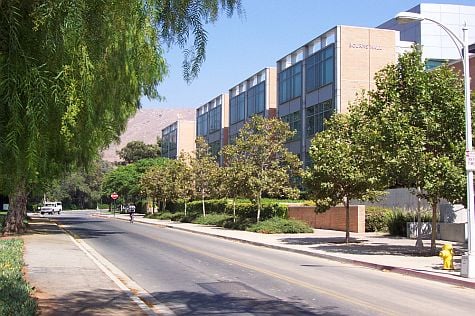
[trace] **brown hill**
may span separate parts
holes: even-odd
[[[142,141],[147,144],[156,144],[157,136],[161,136],[161,130],[178,119],[191,120],[195,120],[195,109],[191,108],[179,108],[175,109],[159,108],[160,109],[151,108],[147,109],[142,109],[137,112],[136,115],[129,120],[126,131],[121,135],[120,144],[111,144],[108,149],[104,150],[102,154],[104,160],[112,162],[115,162],[120,160],[116,152],[123,148],[128,142],[137,140]]]

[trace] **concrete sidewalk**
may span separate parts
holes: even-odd
[[[34,296],[38,299],[40,315],[146,315],[131,299],[128,294],[110,279],[80,248],[67,233],[46,218],[32,218],[29,223],[31,228],[29,234],[23,236],[25,247],[24,259],[26,267],[26,279],[35,290]]]
[[[415,247],[416,240],[412,239],[391,236],[381,233],[351,233],[351,242],[347,246],[344,242],[345,232],[329,230],[314,229],[314,233],[306,234],[264,234],[226,229],[219,227],[142,218],[140,214],[134,218],[136,222],[162,226],[174,229],[203,234],[266,247],[305,254],[358,265],[381,270],[388,271],[471,288],[475,288],[475,279],[468,279],[460,276],[461,254],[466,250],[462,243],[451,242],[440,240],[436,241],[438,250],[446,243],[451,243],[454,247],[455,252],[454,263],[455,270],[442,270],[442,258],[435,256],[430,256],[428,252],[430,248],[430,240],[423,240],[425,253],[419,255]],[[125,214],[116,214],[115,219],[122,220],[129,220],[129,216]],[[96,216],[114,218],[111,214],[95,213]]]

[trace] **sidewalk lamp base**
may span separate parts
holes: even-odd
[[[461,256],[461,275],[462,277],[471,278],[475,278],[475,255],[470,255],[466,254]]]

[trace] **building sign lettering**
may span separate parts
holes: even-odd
[[[350,43],[349,46],[349,48],[358,49],[375,50],[383,50],[382,46],[377,45],[373,45],[360,43]]]

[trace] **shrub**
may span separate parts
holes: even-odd
[[[264,220],[275,217],[286,218],[288,213],[288,209],[287,205],[280,204],[276,203],[266,203],[262,204],[260,220]],[[250,202],[240,202],[236,204],[236,216],[239,218],[244,218],[257,219],[257,205]],[[228,203],[225,210],[227,214],[233,215],[233,207],[232,203]]]
[[[0,241],[0,272],[0,315],[36,315],[37,306],[35,300],[30,295],[32,289],[23,278],[22,270],[23,264],[23,241],[20,239],[5,239]]]
[[[391,235],[404,237],[407,236],[407,227],[406,222],[417,222],[417,216],[416,212],[399,210],[397,209],[390,213],[388,217],[388,231]],[[421,211],[421,222],[432,222],[432,215],[430,211]]]
[[[173,213],[169,212],[159,212],[161,213],[148,214],[144,216],[147,218],[164,220],[181,221],[181,220],[184,216],[184,213],[180,212]]]
[[[223,227],[228,229],[241,230],[245,230],[256,223],[256,219],[254,217],[253,219],[249,218],[239,218],[239,217],[234,221],[232,217],[223,223]]]
[[[379,207],[370,206],[366,207],[365,216],[365,231],[367,232],[388,231],[388,221],[389,217],[392,212],[391,209]]]
[[[206,225],[210,225],[223,226],[225,222],[231,219],[232,221],[232,217],[228,215],[224,214],[209,214],[206,216],[201,216],[197,218],[192,223]]]
[[[269,234],[276,233],[309,233],[313,232],[313,229],[309,227],[307,223],[300,221],[275,217],[270,219],[263,221],[253,225],[247,229],[249,231]]]

